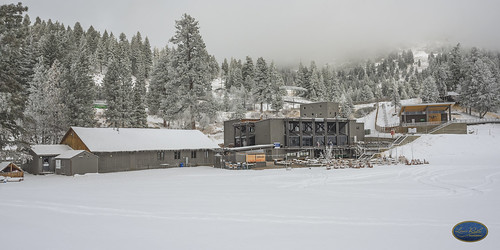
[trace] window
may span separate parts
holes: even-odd
[[[311,137],[305,137],[304,135],[303,140],[303,146],[313,146],[313,138]]]
[[[290,136],[289,141],[289,145],[293,147],[296,146],[294,147],[300,146],[300,137],[298,136]]]
[[[162,160],[164,160],[165,152],[163,151],[158,151],[157,154],[157,159],[161,161]]]
[[[209,156],[209,152],[207,149],[205,152],[205,158],[208,158]]]
[[[194,151],[191,151],[191,158],[196,158],[196,153],[198,152]]]
[[[174,151],[174,159],[180,159],[181,155],[181,152],[179,151]]]

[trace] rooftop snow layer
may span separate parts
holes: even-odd
[[[196,130],[153,129],[141,128],[122,128],[118,129],[110,128],[92,128],[72,127],[72,128],[88,148],[92,152],[116,152],[139,151],[164,150],[182,150],[205,149],[213,149],[220,147],[200,131]]]
[[[38,155],[40,156],[59,155],[69,150],[73,150],[68,146],[66,145],[33,145],[31,149]]]
[[[69,150],[57,156],[56,159],[70,159],[79,154],[82,152],[86,151],[84,150]]]

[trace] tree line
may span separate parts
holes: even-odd
[[[481,50],[474,48],[466,50],[459,45],[429,55],[427,67],[415,58],[412,50],[390,53],[386,56],[360,62],[349,62],[341,66],[335,67],[329,65],[319,66],[313,61],[308,65],[300,63],[298,69],[277,67],[272,61],[268,62],[261,56],[255,62],[249,55],[243,60],[225,58],[220,66],[214,56],[209,54],[199,31],[199,23],[186,13],[175,24],[176,32],[169,41],[171,45],[160,49],[151,47],[147,36],[143,39],[139,31],[129,41],[123,32],[117,37],[105,30],[102,34],[91,26],[85,31],[78,21],[71,27],[58,22],[46,21],[36,18],[34,22],[25,13],[28,8],[20,4],[0,5],[0,145],[3,154],[8,149],[21,150],[29,144],[48,144],[57,143],[70,126],[135,127],[147,127],[147,115],[156,115],[163,118],[165,127],[180,127],[194,129],[198,126],[204,127],[213,122],[218,111],[230,112],[233,118],[243,118],[249,109],[280,111],[283,107],[285,91],[290,85],[302,97],[312,101],[332,101],[340,103],[343,116],[349,117],[354,108],[354,103],[390,100],[398,106],[401,99],[420,97],[425,102],[435,102],[444,99],[449,91],[457,92],[461,103],[471,110],[479,112],[481,116],[499,107],[500,53]],[[93,106],[95,100],[106,100],[106,107],[102,119],[96,119],[96,111]],[[212,81],[219,78],[221,85],[212,90]]]

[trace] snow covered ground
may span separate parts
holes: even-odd
[[[482,125],[469,128],[475,133],[467,135],[428,135],[398,149],[398,153],[427,159],[432,164],[417,166],[377,166],[372,169],[348,169],[326,170],[322,168],[284,170],[238,171],[215,169],[210,167],[182,168],[88,175],[71,177],[51,175],[45,176],[28,175],[22,183],[0,183],[0,231],[3,249],[286,249],[497,249],[500,244],[500,167],[498,153],[500,146],[500,125]],[[478,220],[489,228],[489,235],[481,242],[467,243],[456,240],[451,233],[453,225],[466,220]]]

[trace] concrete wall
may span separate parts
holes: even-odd
[[[99,172],[102,173],[108,172],[127,171],[149,169],[162,168],[179,167],[180,163],[182,163],[186,166],[214,166],[214,158],[215,152],[212,150],[180,150],[180,159],[175,159],[175,151],[152,151],[128,152],[114,152],[110,153],[98,152],[94,153],[99,157]],[[163,159],[158,159],[158,152],[163,152]],[[196,151],[196,158],[192,158],[191,151]]]
[[[98,157],[90,152],[84,151],[70,159],[55,159],[57,166],[57,161],[60,160],[61,164],[61,169],[56,168],[54,173],[58,174],[71,176],[77,174],[98,173]]]
[[[300,117],[317,118],[332,118],[337,116],[339,112],[339,107],[338,103],[328,102],[317,102],[319,103],[302,104],[300,107]]]
[[[349,121],[350,141],[353,142],[354,142],[354,138],[356,135],[356,139],[359,143],[359,141],[364,141],[364,123],[358,123],[353,121]]]
[[[263,120],[255,123],[255,129],[256,145],[271,144],[278,142],[283,146],[285,142],[285,127],[283,119],[266,119],[268,120]]]

